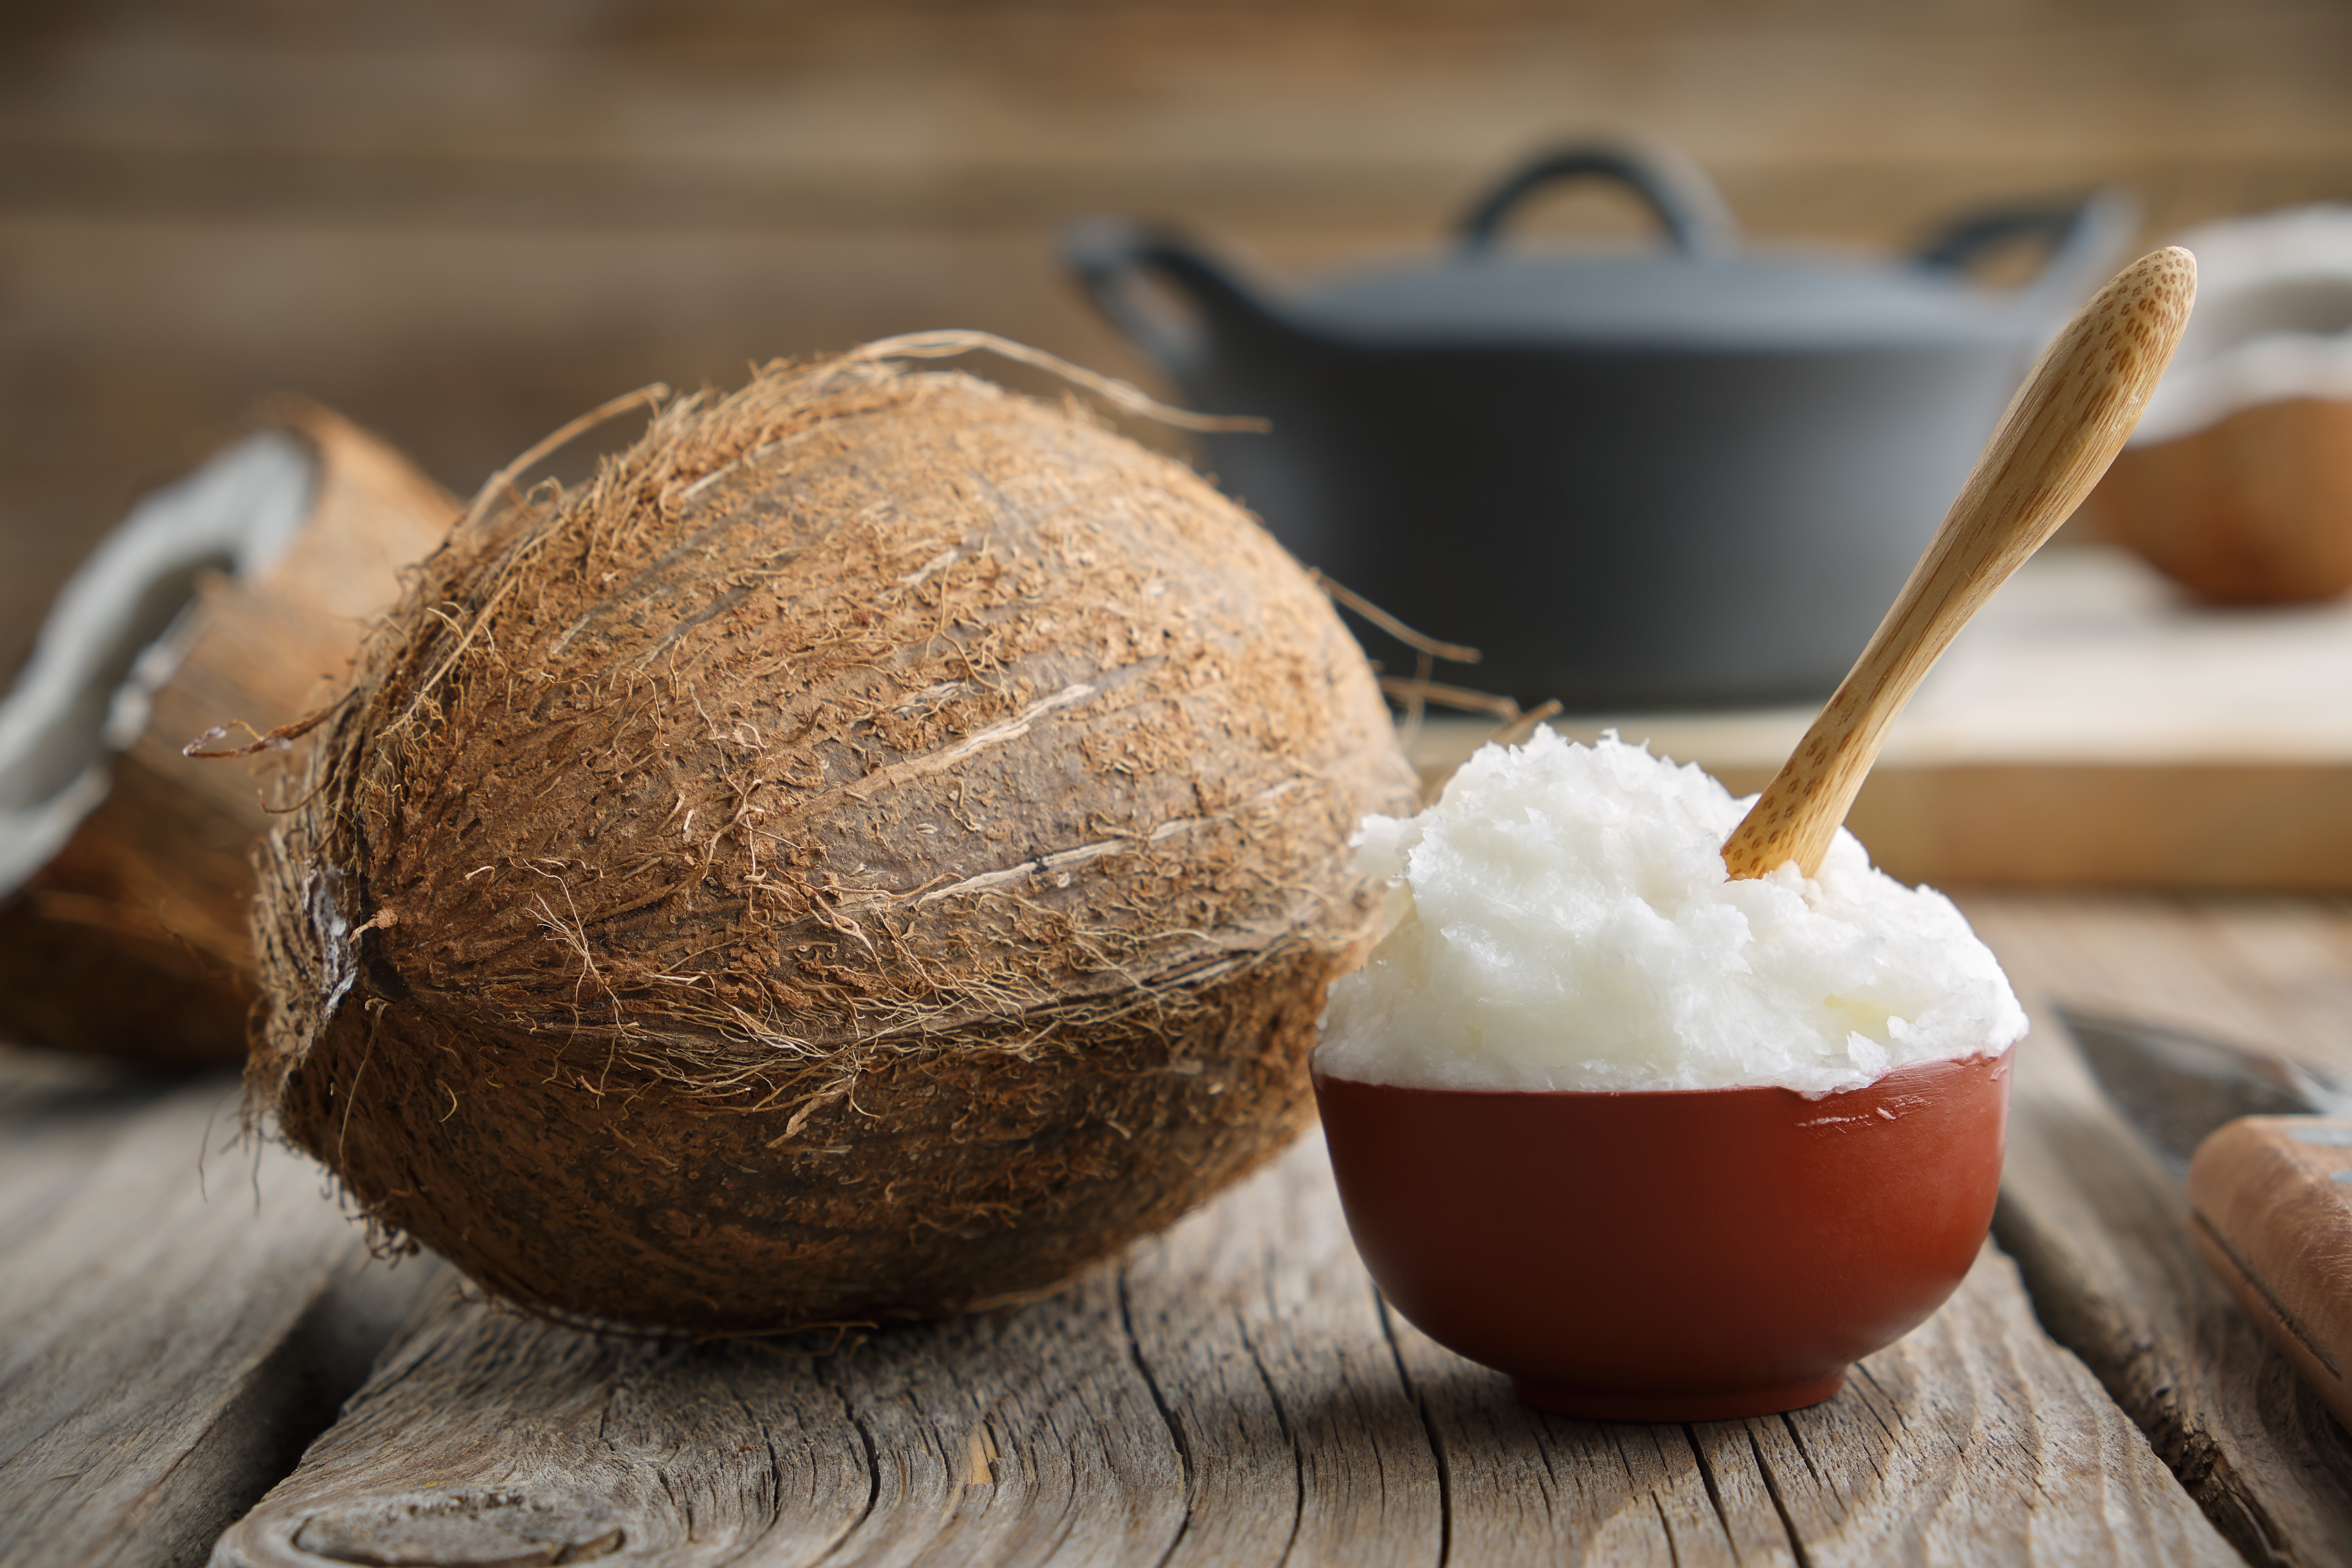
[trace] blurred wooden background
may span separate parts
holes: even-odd
[[[383,431],[459,490],[549,427],[606,395],[648,380],[732,382],[747,362],[932,325],[987,327],[1130,375],[1140,368],[1062,281],[1051,246],[1064,219],[1099,210],[1181,217],[1223,232],[1282,270],[1429,246],[1481,183],[1546,140],[1585,129],[1633,129],[1677,142],[1715,173],[1750,232],[1863,247],[1898,244],[1969,203],[2124,182],[2147,203],[2151,234],[2224,213],[2352,194],[2352,8],[2336,0],[1604,0],[1590,5],[1515,0],[404,0],[395,5],[340,0],[11,0],[0,24],[0,671],[16,664],[47,591],[137,492],[192,462],[271,388],[306,392]],[[1629,235],[1639,226],[1622,202],[1563,195],[1534,227]]]

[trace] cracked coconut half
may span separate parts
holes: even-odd
[[[252,849],[269,829],[266,796],[286,779],[292,752],[275,745],[241,763],[199,762],[182,754],[192,736],[233,720],[274,726],[330,700],[347,679],[366,627],[400,597],[400,571],[440,543],[457,512],[454,501],[384,445],[322,408],[286,398],[268,426],[139,503],[60,590],[21,675],[0,705],[0,1038],[184,1066],[242,1059],[254,984]]]

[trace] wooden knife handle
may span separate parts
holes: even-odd
[[[2327,1404],[2338,1422],[2352,1433],[2352,1117],[2244,1117],[2216,1131],[2197,1150],[2187,1178],[2195,1244],[2207,1262]]]

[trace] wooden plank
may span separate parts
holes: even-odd
[[[1003,1314],[884,1332],[838,1355],[602,1339],[501,1313],[455,1294],[422,1321],[292,1476],[221,1540],[215,1568],[315,1568],[332,1561],[704,1563],[1435,1563],[1541,1560],[1587,1563],[2231,1563],[2234,1556],[2089,1374],[2037,1328],[2007,1261],[1990,1249],[1953,1304],[1924,1329],[1868,1363],[1836,1402],[1782,1419],[1690,1426],[1596,1426],[1527,1411],[1499,1376],[1458,1360],[1386,1312],[1351,1255],[1318,1140],[1308,1140],[1269,1172],[1056,1299]]]
[[[442,1272],[431,1259],[392,1269],[369,1262],[362,1235],[323,1193],[316,1166],[275,1150],[233,1149],[238,1085],[227,1075],[179,1082],[135,1077],[103,1065],[0,1054],[0,1563],[173,1565],[200,1562],[214,1537],[280,1476],[361,1379],[398,1321]]]
[[[1188,1466],[1187,1531],[1171,1564],[1358,1562],[1369,1568],[1438,1562],[1444,1531],[1444,1486],[1422,1419],[1407,1397],[1377,1300],[1347,1237],[1319,1137],[1306,1140],[1270,1173],[1130,1257],[1121,1271],[1139,1363],[1150,1377]]]
[[[2352,602],[2248,611],[2190,605],[2139,560],[2113,546],[2089,545],[2040,554],[1965,629],[1895,727],[1847,821],[1880,867],[1906,881],[2179,889],[2333,890],[2352,888]],[[1703,765],[1738,795],[1760,789],[1801,739],[1815,708],[1562,717],[1553,727],[1585,741],[1610,728],[1660,754]],[[1423,721],[1412,749],[1425,780],[1441,778],[1496,729],[1493,721],[1444,715]]]
[[[466,1562],[534,1547],[677,1565],[735,1562],[753,1551],[763,1563],[1159,1560],[1181,1528],[1181,1461],[1123,1343],[1114,1278],[1104,1274],[1046,1310],[970,1319],[926,1331],[885,1335],[834,1358],[753,1343],[679,1344],[591,1336],[507,1314],[454,1291],[381,1366],[373,1385],[289,1479],[219,1544],[218,1564],[412,1560],[420,1542]]]
[[[1563,1544],[1562,1561],[1838,1564],[1907,1563],[2229,1563],[2236,1560],[2078,1361],[2055,1348],[2034,1322],[2011,1261],[1989,1247],[1958,1295],[1929,1324],[1861,1365],[1836,1400],[1782,1416],[1672,1427],[1593,1425],[1537,1415],[1500,1397],[1492,1379],[1398,1323],[1397,1343],[1448,1465],[1453,1559],[1469,1563],[1507,1561],[1539,1533]]]
[[[2228,762],[2119,764],[2005,763],[1898,766],[1874,779],[1850,824],[1885,869],[1906,881],[2004,883],[2032,886],[2332,891],[2352,887],[2352,759],[2324,761],[2246,755]]]
[[[2337,89],[2347,22],[2325,5],[2247,0],[2224,21],[2194,7],[2093,11],[2048,0],[2003,7],[1691,5],[1579,15],[1533,2],[1426,8],[1375,4],[1055,6],[916,1],[835,11],[709,5],[614,20],[585,3],[547,5],[524,30],[455,13],[362,23],[324,16],[300,23],[100,12],[47,50],[22,49],[0,102],[0,200],[26,210],[388,214],[427,223],[656,222],[708,226],[1052,220],[1103,199],[1221,217],[1394,214],[1400,195],[1448,210],[1572,106],[1577,124],[1643,127],[1738,177],[1812,174],[1817,184],[1869,183],[1843,216],[1884,234],[1973,175],[2004,180],[2012,197],[2122,173],[2289,170],[2352,153],[2352,121]]]
[[[2352,754],[2333,761],[2245,752],[2217,761],[2079,762],[2057,758],[1979,762],[1895,757],[1874,767],[1846,821],[1878,867],[1903,881],[2044,889],[2124,888],[2234,893],[2252,891],[2334,893],[2352,886]],[[1710,745],[1712,725],[1693,719],[1565,721],[1554,726],[1572,738],[1589,740],[1608,728],[1676,761],[1696,761],[1738,795],[1759,792],[1780,765],[1757,759],[1745,733],[1768,728],[1754,716],[1727,716],[1720,730],[1738,742],[1729,750]],[[1426,725],[1412,757],[1433,791],[1498,724],[1448,719]]]
[[[2352,1564],[2352,1441],[2208,1271],[2190,1246],[2186,1197],[2105,1100],[2052,1010],[2056,1003],[2184,1027],[2348,1068],[2352,1058],[2352,911],[2339,901],[2245,900],[2232,903],[2083,896],[2064,899],[1970,892],[1961,906],[2001,958],[2033,1018],[2033,1033],[2020,1051],[2003,1196],[1995,1233],[2019,1261],[2044,1325],[2088,1363],[2233,1544],[2253,1562]]]

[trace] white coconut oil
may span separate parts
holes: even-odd
[[[1909,888],[1871,867],[1860,843],[1842,829],[1814,879],[1788,865],[1762,879],[1728,879],[1719,848],[1748,807],[1694,764],[1680,766],[1610,736],[1589,747],[1540,729],[1524,746],[1483,748],[1456,772],[1437,803],[1412,818],[1367,817],[1356,838],[1360,868],[1390,886],[1389,929],[1365,966],[1334,984],[1316,1065],[1333,1077],[1403,1085],[1479,1089],[1670,1090],[1776,1084],[1814,1096],[1861,1087],[1906,1064],[1997,1053],[2023,1035],[2027,1020],[1995,959],[1949,900],[1930,888]]]

